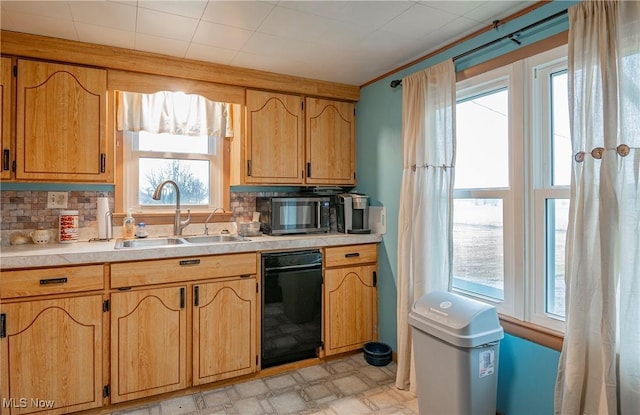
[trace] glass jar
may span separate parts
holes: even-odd
[[[136,237],[139,238],[144,238],[148,237],[148,233],[146,227],[146,223],[142,222],[139,222],[137,228]]]

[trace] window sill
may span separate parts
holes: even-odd
[[[530,323],[525,322],[511,317],[500,314],[499,316],[501,324],[503,327],[506,333],[519,337],[558,351],[562,350],[564,335],[563,333]]]

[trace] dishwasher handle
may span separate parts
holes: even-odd
[[[266,267],[264,270],[268,272],[271,271],[286,271],[293,270],[316,269],[321,269],[321,264],[317,263],[318,264],[306,264],[296,265],[284,266],[270,267]]]

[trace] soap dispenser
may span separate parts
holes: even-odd
[[[132,215],[132,209],[129,207],[127,215],[124,219],[123,222],[122,237],[125,239],[133,239],[135,236],[135,220]]]

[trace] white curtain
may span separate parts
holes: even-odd
[[[403,172],[399,215],[398,254],[398,296],[397,300],[398,348],[398,363],[396,383],[397,388],[415,390],[415,373],[413,359],[411,328],[408,322],[408,315],[414,302],[426,293],[435,290],[448,290],[451,259],[451,233],[452,195],[454,175],[453,170],[455,154],[455,91],[456,77],[453,61],[449,60],[402,79],[403,99],[403,123],[402,127],[403,153]]]
[[[569,10],[569,90],[572,144],[574,155],[571,192],[571,205],[566,249],[567,261],[567,326],[556,385],[555,412],[559,414],[638,414],[640,410],[640,2],[590,1],[572,6]]]
[[[119,93],[117,128],[122,131],[144,131],[154,133],[166,133],[178,135],[195,136],[203,135],[221,137],[229,134],[226,130],[227,107],[225,103],[212,101],[198,95],[189,95],[179,92],[163,91],[151,94],[147,94],[131,92],[123,92]]]

